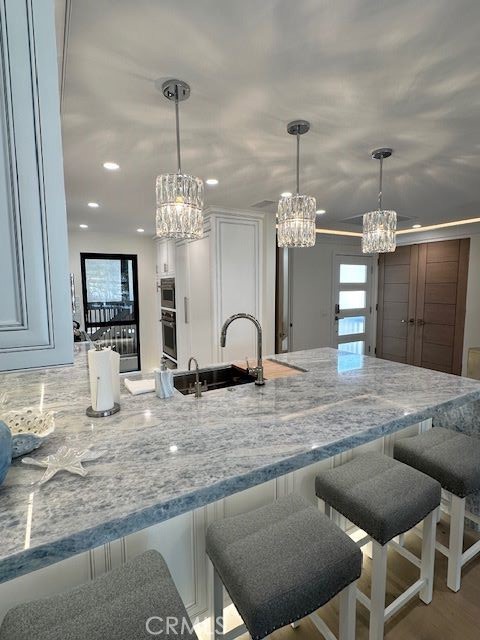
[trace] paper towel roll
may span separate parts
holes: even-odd
[[[114,390],[112,366],[112,352],[110,348],[106,349],[94,349],[88,351],[89,374],[90,380],[91,404],[92,408],[96,411],[104,411],[112,409],[114,405]]]

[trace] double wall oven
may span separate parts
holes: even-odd
[[[177,356],[177,342],[176,321],[175,298],[175,278],[163,278],[160,280],[161,302],[161,317],[162,333],[163,353],[167,358],[167,362],[171,362],[172,367],[176,366]]]

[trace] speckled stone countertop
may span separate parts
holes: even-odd
[[[37,484],[43,470],[14,462],[0,491],[0,583],[94,547],[351,448],[466,403],[480,398],[480,382],[372,358],[341,353],[329,348],[286,354],[275,359],[307,370],[301,375],[267,381],[264,387],[247,385],[205,393],[201,400],[178,394],[168,400],[158,400],[153,393],[134,397],[122,390],[121,412],[107,419],[87,418],[85,408],[90,404],[85,352],[80,347],[74,366],[0,375],[0,393],[7,392],[7,410],[29,406],[56,411],[56,432],[32,457],[42,457],[57,450],[60,445],[91,448],[105,453],[98,461],[86,463],[89,473],[85,478],[62,473],[43,486]]]

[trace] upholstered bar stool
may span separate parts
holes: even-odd
[[[431,602],[433,589],[436,517],[441,497],[441,488],[439,483],[426,475],[382,454],[368,452],[339,467],[323,471],[317,475],[315,484],[317,497],[325,502],[327,514],[333,508],[366,533],[364,537],[356,543],[360,546],[372,541],[372,574],[371,599],[358,590],[357,596],[361,604],[370,610],[369,640],[381,640],[384,635],[384,623],[415,595],[419,594],[422,601],[427,604]],[[420,569],[420,578],[385,609],[387,565],[387,543]],[[401,546],[393,539],[411,529],[422,520],[424,528],[421,560]]]
[[[335,640],[335,635],[314,611],[340,593],[340,640],[355,640],[356,581],[361,571],[361,553],[357,545],[332,522],[300,496],[290,495],[246,514],[230,517],[212,524],[207,530],[207,551],[214,568],[214,586],[215,640],[230,640],[248,630],[253,640],[265,638],[275,630],[309,616],[317,628],[327,640]],[[223,633],[223,625],[217,622],[223,618],[224,586],[245,623],[227,633]]]
[[[450,500],[450,535],[448,548],[438,542],[436,544],[438,550],[448,558],[447,586],[455,592],[460,589],[462,567],[480,552],[480,540],[463,553],[464,524],[466,496],[480,490],[480,440],[448,429],[436,427],[419,435],[399,440],[394,446],[394,457],[439,481]],[[480,524],[480,518],[473,514],[467,513],[467,517]]]
[[[17,606],[8,612],[0,629],[0,640],[149,640],[160,634],[164,637],[171,635],[182,640],[197,640],[184,606],[176,589],[167,566],[161,555],[155,551],[149,551],[128,562],[122,567],[68,592]]]

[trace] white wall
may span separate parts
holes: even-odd
[[[86,231],[69,231],[70,270],[75,276],[75,284],[77,303],[77,318],[83,326],[83,307],[81,277],[80,252],[90,252],[128,254],[137,254],[138,270],[141,365],[143,371],[150,371],[159,365],[160,354],[159,337],[159,319],[157,307],[156,284],[156,247],[153,239],[144,236],[136,235],[101,233]]]
[[[290,294],[291,298],[290,321],[293,325],[291,333],[290,351],[327,346],[331,346],[331,333],[334,308],[332,287],[334,258],[335,254],[354,255],[361,254],[360,239],[344,237],[339,238],[317,237],[316,245],[311,248],[301,248],[291,250],[290,274]]]

